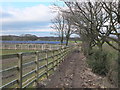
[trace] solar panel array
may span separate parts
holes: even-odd
[[[10,44],[15,43],[25,43],[28,44],[26,43],[39,44],[60,44],[62,42],[59,41],[0,41],[0,43],[12,43]],[[65,44],[67,42],[63,42]]]

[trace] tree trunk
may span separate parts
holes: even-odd
[[[71,36],[67,35],[66,38],[66,46],[68,46],[69,37]]]
[[[61,38],[61,46],[63,44],[63,40],[64,40],[62,36]]]

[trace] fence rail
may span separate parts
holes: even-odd
[[[46,75],[47,79],[50,73],[48,72],[53,71],[54,71],[57,65],[58,67],[59,63],[63,61],[65,57],[73,48],[69,47],[63,47],[65,48],[61,48],[56,50],[52,50],[38,51],[34,52],[22,53],[7,55],[3,55],[0,57],[5,58],[13,58],[17,57],[18,59],[18,65],[5,69],[1,71],[0,72],[1,73],[10,71],[12,72],[13,70],[17,70],[18,74],[18,78],[0,87],[0,88],[4,88],[14,86],[16,84],[17,84],[17,88],[26,88],[28,87],[35,82],[36,84],[37,85],[39,81],[37,80],[40,78],[44,76],[45,75]],[[25,55],[26,56],[32,55],[34,54],[35,55],[35,59],[36,60],[32,61],[26,63],[23,63],[23,59]],[[23,70],[25,67],[33,65],[34,63],[35,65],[35,69],[30,71],[27,73],[23,75]],[[22,80],[30,75],[33,75],[31,74],[36,74],[32,76],[34,77],[28,79],[25,81]],[[42,58],[38,55],[41,53],[45,53],[45,57],[43,58]],[[44,62],[44,64],[40,65],[39,65],[43,60]],[[44,70],[40,72],[41,69],[45,69]],[[48,56],[48,53],[50,53],[50,56]]]
[[[45,50],[46,49],[53,50],[61,48],[61,45],[57,44],[53,45],[55,44],[12,44],[2,43],[2,45],[0,45],[0,49],[8,49],[21,50],[23,49],[28,50]]]

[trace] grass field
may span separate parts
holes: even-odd
[[[29,52],[38,51],[36,50],[19,50],[7,49],[1,49],[0,51],[1,51],[0,55],[2,55],[13,54],[17,53],[24,52]]]
[[[70,41],[68,42],[71,43],[75,43],[75,41]],[[76,41],[78,43],[82,43],[82,41]]]
[[[3,75],[2,80],[3,80],[2,83],[3,85],[13,80],[18,78],[18,71],[16,70],[12,71],[10,71],[2,73],[2,77]],[[18,65],[18,58],[17,57],[15,58],[2,59],[2,68],[3,70],[14,66]],[[13,54],[21,52],[32,52],[37,50],[4,50],[6,49],[2,50],[2,54],[1,55]],[[35,55],[32,55],[28,56],[23,56],[23,64],[33,61],[37,60],[36,59],[36,56]],[[28,66],[23,68],[23,75],[24,75],[33,70],[35,70],[36,66],[35,64]],[[27,80],[28,80],[34,76],[35,76],[35,73],[32,74],[23,79],[23,82]],[[46,57],[46,53],[40,53],[39,55],[40,59],[42,59]],[[46,60],[42,61],[39,63],[39,66],[42,66],[46,64]],[[39,70],[39,73],[41,73],[46,70],[46,68],[42,68],[44,69]],[[49,57],[48,62],[50,62],[54,59],[50,58]],[[50,56],[53,54],[50,52],[48,52],[48,56]],[[55,54],[56,54],[60,53],[56,51]],[[56,59],[59,57],[57,56],[54,58]],[[49,68],[53,66],[51,65],[50,65]],[[45,78],[44,76],[42,79]],[[13,86],[14,87],[17,85]]]

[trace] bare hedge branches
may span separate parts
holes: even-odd
[[[120,49],[118,45],[118,47],[114,47],[114,45],[108,43],[109,41],[113,41],[117,43],[119,46],[120,42],[120,31],[119,16],[119,12],[120,14],[118,7],[119,9],[120,5],[119,6],[118,2],[102,2],[104,1],[94,2],[89,1],[87,2],[76,2],[78,1],[70,2],[64,1],[64,2],[67,7],[67,9],[63,9],[62,11],[62,7],[60,10],[63,14],[65,17],[65,27],[67,27],[65,33],[67,32],[66,37],[67,39],[67,37],[73,29],[73,33],[79,34],[84,44],[85,42],[88,46],[88,47],[92,49],[92,47],[97,46],[102,50],[102,46],[105,42],[109,45],[115,49],[119,51]],[[119,2],[120,4],[120,1]],[[69,26],[66,26],[67,25]]]
[[[116,2],[92,2],[88,1],[90,2],[65,2],[66,6],[69,7],[69,10],[72,15],[72,20],[75,26],[77,26],[77,31],[80,35],[84,42],[86,39],[87,45],[88,43],[91,48],[93,47],[91,46],[95,46],[95,43],[101,50],[104,43],[105,42],[109,45],[113,47],[117,50],[119,51],[119,48],[115,47],[111,44],[107,43],[112,40],[113,41],[119,44],[120,43],[119,38],[120,40],[120,27],[118,23],[119,14],[118,9],[118,3]]]

